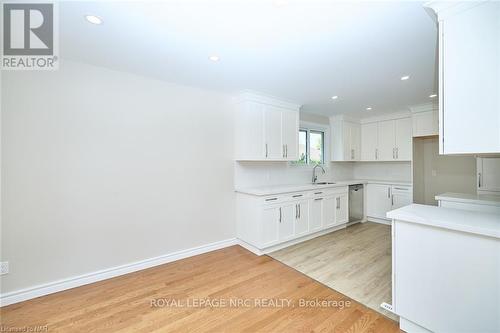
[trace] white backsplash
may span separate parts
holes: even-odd
[[[312,174],[312,167],[299,166],[286,162],[235,162],[235,187],[242,188],[288,184],[303,184],[311,182]],[[333,181],[357,179],[395,180],[400,181],[411,181],[411,162],[332,162],[325,166],[326,173],[322,174],[320,170],[317,171],[318,181]]]
[[[354,163],[353,174],[353,179],[366,179],[396,181],[412,181],[412,177],[411,162],[360,162]]]

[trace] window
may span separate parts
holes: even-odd
[[[323,164],[325,159],[324,153],[325,151],[325,136],[324,131],[319,130],[307,129],[299,129],[299,159],[296,164],[308,165],[306,164]]]

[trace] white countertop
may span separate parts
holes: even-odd
[[[440,200],[447,201],[468,203],[497,206],[500,206],[500,195],[471,194],[455,193],[448,192],[446,193],[440,194],[434,197],[436,200]]]
[[[278,185],[266,186],[247,188],[236,188],[235,191],[241,193],[260,196],[281,194],[286,193],[305,191],[320,189],[340,187],[356,184],[369,184],[367,183],[380,184],[396,185],[405,186],[412,186],[412,183],[407,181],[398,181],[376,180],[368,180],[364,179],[360,180],[344,180],[334,181],[335,184],[316,185],[310,184],[302,184]]]
[[[434,206],[413,204],[388,212],[387,217],[392,219],[419,224],[448,229],[498,238],[500,238],[500,214],[479,212],[457,209],[446,208]]]

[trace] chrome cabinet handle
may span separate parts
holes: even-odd
[[[298,214],[300,220],[301,217],[301,207],[300,203],[298,205],[299,211]]]
[[[393,148],[393,159],[395,159],[395,148]]]
[[[375,159],[378,160],[378,149],[375,149]]]
[[[396,148],[396,159],[399,159],[399,148]]]
[[[286,143],[285,148],[285,157],[288,157],[288,146]]]
[[[337,197],[336,200],[336,209],[340,209],[340,197]]]
[[[301,197],[304,195],[300,194],[299,195],[295,195],[291,196],[294,198]]]
[[[265,201],[274,201],[278,199],[276,198],[267,198],[269,199],[265,199]]]
[[[402,190],[406,191],[410,190],[408,188],[394,187],[394,189],[398,190]]]
[[[478,173],[478,187],[481,188],[482,184],[482,174],[480,173]]]
[[[322,194],[324,192],[316,192],[313,194]]]
[[[391,199],[391,206],[394,206],[394,196],[392,196]]]
[[[285,155],[285,145],[282,145],[282,156],[284,159]]]
[[[266,142],[265,147],[265,156],[267,159],[268,155],[268,145]]]
[[[280,206],[279,211],[279,223],[283,222],[282,221],[282,210]]]
[[[319,201],[324,199],[323,198],[316,198],[315,201]]]
[[[295,207],[296,211],[295,219],[298,219],[298,206],[296,203]]]
[[[391,196],[390,193],[391,189],[392,188],[388,187],[388,198],[392,197]]]

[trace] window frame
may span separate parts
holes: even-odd
[[[329,125],[324,124],[320,124],[308,122],[303,122],[301,121],[299,125],[299,131],[306,131],[306,163],[300,163],[297,161],[292,162],[292,164],[298,167],[307,168],[313,168],[316,164],[311,163],[310,158],[310,132],[323,132],[323,160],[319,165],[328,166],[329,164],[329,147],[330,129]]]

